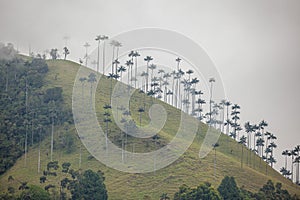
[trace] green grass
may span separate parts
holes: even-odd
[[[268,174],[265,174],[266,164],[262,161],[260,166],[260,158],[244,148],[244,165],[241,169],[241,150],[242,146],[227,136],[222,134],[217,142],[221,145],[217,148],[216,155],[216,176],[214,179],[214,151],[211,151],[205,158],[201,159],[198,156],[199,150],[204,138],[207,126],[193,118],[189,116],[189,120],[193,123],[198,123],[198,131],[193,143],[185,153],[177,160],[167,167],[151,173],[132,174],[118,171],[107,167],[95,159],[91,159],[88,151],[83,148],[81,169],[88,169],[99,170],[103,171],[106,178],[105,182],[108,192],[109,199],[143,199],[145,195],[157,200],[162,193],[167,193],[171,198],[182,184],[186,184],[192,187],[196,187],[201,183],[207,181],[211,183],[215,187],[217,187],[225,175],[234,176],[239,186],[243,186],[248,190],[255,192],[270,179],[276,182],[281,182],[284,188],[288,189],[290,193],[300,195],[300,188],[286,179],[268,165]],[[43,187],[47,184],[53,184],[57,185],[63,174],[60,172],[57,178],[51,177],[46,184],[39,184],[39,178],[43,173],[38,174],[37,169],[37,164],[38,150],[37,146],[33,146],[29,151],[27,158],[27,165],[25,167],[24,156],[19,159],[15,165],[0,177],[0,191],[7,191],[7,186],[13,186],[17,189],[19,185],[19,181],[26,181],[30,184],[35,184]],[[75,78],[79,65],[69,61],[57,60],[53,61],[48,61],[49,68],[45,88],[57,86],[63,88],[65,106],[71,108],[72,91]],[[146,101],[146,111],[151,106],[152,102],[161,104],[166,108],[168,115],[168,120],[165,126],[159,133],[160,138],[159,143],[159,147],[167,144],[174,136],[177,130],[180,119],[180,111],[160,101],[151,99],[147,96]],[[104,110],[103,105],[109,102],[110,80],[106,78],[101,78],[101,81],[97,88],[96,101],[96,114],[101,125],[104,126],[103,119]],[[61,165],[64,162],[71,162],[71,168],[79,169],[79,148],[81,143],[77,138],[75,151],[69,154],[64,149],[55,149],[53,159],[58,160]],[[129,143],[135,143],[135,152],[145,152],[153,150],[155,147],[153,139],[138,139],[129,137]],[[46,168],[46,164],[50,161],[50,155],[46,155],[50,153],[50,136],[43,141],[42,145],[41,161],[42,171]],[[139,122],[139,115],[137,110],[141,105],[143,94],[135,92],[132,99],[132,116],[135,121]],[[76,128],[72,126],[67,129],[62,127],[55,127],[55,140],[57,145],[61,136],[69,132],[77,136]],[[120,146],[120,141],[118,140],[119,130],[115,124],[111,122],[110,127],[111,131],[109,137],[115,144]],[[148,112],[142,114],[142,124],[147,124],[149,121]],[[251,163],[247,163],[247,155],[251,155]],[[14,177],[14,181],[7,181],[10,175]],[[129,144],[126,149],[129,151],[132,149]],[[84,92],[88,93],[87,85]],[[255,168],[253,164],[255,159]]]

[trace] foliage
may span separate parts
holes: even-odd
[[[239,188],[238,188],[236,183],[234,177],[230,177],[226,176],[225,177],[222,181],[218,188],[218,190],[220,194],[224,200],[237,199],[241,199],[240,192]]]
[[[282,189],[282,184],[280,183],[276,183],[275,187],[274,184],[271,180],[267,180],[269,181],[264,185],[263,186],[256,195],[255,194],[256,199],[268,199],[272,200],[283,199],[297,199],[297,197],[294,197],[292,198],[288,191],[284,189]]]
[[[100,199],[105,200],[108,198],[106,188],[103,182],[104,178],[101,173],[96,173],[91,170],[86,170],[83,174],[78,176],[76,182],[73,187],[71,191],[72,195],[72,199]]]
[[[215,200],[219,200],[220,198],[217,192],[212,188],[210,183],[205,183],[203,184],[202,184],[196,188],[191,188],[185,185],[182,185],[179,189],[179,191],[175,193],[174,198],[174,200]]]
[[[22,192],[19,198],[21,200],[25,199],[36,200],[50,200],[50,196],[48,192],[47,192],[43,189],[38,186],[34,185],[30,185],[32,186],[29,186],[29,189]]]
[[[48,72],[48,66],[44,60],[39,58],[34,58],[30,60],[24,60],[20,58],[11,56],[13,52],[8,51],[9,47],[1,47],[0,51],[6,53],[6,59],[0,59],[0,111],[0,175],[2,174],[10,168],[22,154],[28,151],[28,146],[31,146],[43,140],[50,131],[51,118],[54,117],[56,124],[67,122],[70,124],[73,123],[72,118],[71,111],[63,106],[62,88],[60,87],[49,88],[45,89],[44,87],[45,78]]]

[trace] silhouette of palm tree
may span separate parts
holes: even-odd
[[[145,62],[146,60],[147,64],[146,79],[146,89],[145,93],[149,92],[148,91],[148,83],[149,69],[149,64],[151,60],[152,62],[153,58],[150,56],[146,56],[144,59]]]

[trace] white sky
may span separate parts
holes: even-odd
[[[0,0],[0,42],[12,42],[22,52],[27,53],[30,43],[33,52],[42,52],[46,49],[57,48],[62,49],[64,45],[63,37],[66,35],[71,36],[68,45],[71,52],[70,57],[73,61],[78,61],[79,57],[83,57],[84,51],[83,45],[86,41],[92,44],[91,49],[96,48],[95,35],[102,34],[113,36],[128,30],[146,27],[152,27],[163,28],[176,31],[192,39],[204,48],[215,63],[222,77],[228,97],[232,102],[240,104],[242,108],[242,125],[247,119],[254,123],[264,119],[269,123],[268,130],[278,136],[276,155],[278,162],[275,166],[278,170],[283,164],[281,153],[285,148],[291,148],[300,143],[300,139],[298,126],[300,109],[300,87],[300,0],[212,0],[208,1],[192,0],[181,1],[177,0],[90,0],[54,0],[50,1],[42,0],[29,0],[25,1],[11,0]]]

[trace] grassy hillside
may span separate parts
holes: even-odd
[[[200,159],[198,155],[201,144],[204,138],[207,126],[191,117],[188,117],[191,123],[198,123],[198,131],[193,143],[189,148],[179,159],[169,166],[152,173],[131,174],[118,171],[105,166],[95,159],[91,157],[89,153],[82,145],[78,137],[74,126],[68,127],[60,126],[55,128],[55,145],[57,145],[63,135],[70,133],[76,138],[74,150],[70,153],[60,149],[54,148],[53,160],[58,160],[61,165],[64,162],[70,162],[75,170],[79,168],[79,153],[80,145],[83,149],[81,167],[83,169],[90,169],[103,171],[106,178],[105,182],[108,192],[109,199],[142,199],[147,196],[157,200],[162,193],[167,193],[172,197],[180,185],[186,184],[192,187],[199,185],[202,182],[208,181],[214,186],[218,186],[225,175],[234,176],[239,186],[243,186],[248,190],[255,192],[270,179],[276,182],[281,182],[284,188],[288,190],[292,194],[300,195],[300,188],[286,179],[277,172],[268,166],[268,174],[266,175],[266,166],[264,162],[260,162],[260,158],[247,150],[244,149],[244,165],[241,169],[241,150],[242,146],[227,136],[222,134],[218,142],[220,146],[216,149],[216,169],[214,178],[214,160],[215,152],[211,151],[205,158]],[[27,157],[27,166],[25,166],[24,157],[20,158],[13,167],[0,177],[0,191],[6,191],[8,186],[13,186],[17,189],[19,185],[19,181],[27,181],[32,184],[45,186],[39,183],[39,178],[42,174],[37,172],[37,164],[38,148],[35,146],[29,150]],[[65,102],[65,106],[71,108],[72,93],[74,81],[79,65],[69,61],[56,60],[47,62],[49,66],[49,71],[46,78],[48,83],[43,87],[62,87]],[[163,146],[171,140],[176,132],[180,118],[180,111],[160,101],[151,99],[147,96],[146,101],[146,111],[148,110],[152,102],[163,104],[167,111],[168,119],[165,126],[159,133],[158,146]],[[106,78],[102,78],[97,88],[96,101],[97,116],[101,125],[104,126],[103,117],[104,110],[102,106],[109,102],[110,80]],[[135,139],[130,137],[128,143],[127,150],[131,151],[132,147],[131,144],[135,143],[134,152],[145,152],[150,151],[156,147],[153,139]],[[50,150],[50,135],[42,142],[41,162],[42,170],[46,168],[46,164],[51,160],[48,154]],[[135,121],[139,121],[139,114],[137,111],[144,95],[135,91],[132,101],[132,115]],[[118,139],[119,133],[117,126],[111,123],[109,138],[117,145],[121,145]],[[142,114],[142,124],[146,124],[149,120],[147,111]],[[57,185],[60,179],[61,173],[57,177],[51,178],[49,183]],[[8,181],[8,176],[13,176],[15,181]],[[247,155],[251,157],[251,162],[247,163]]]

